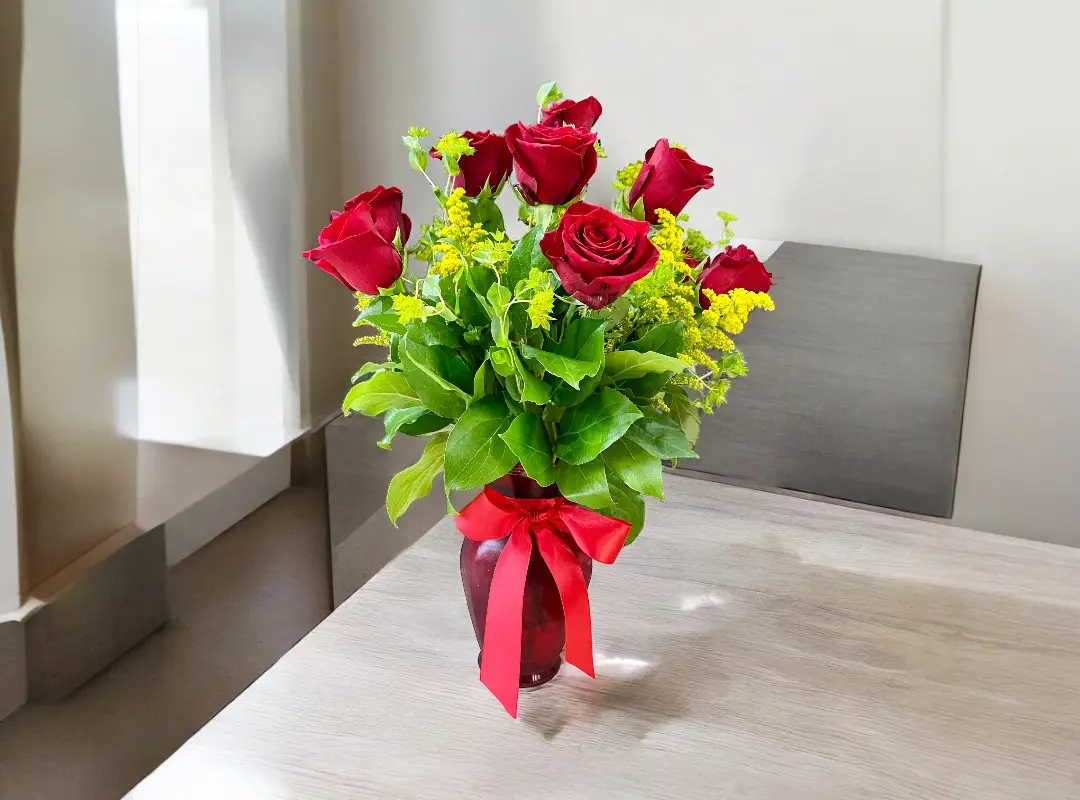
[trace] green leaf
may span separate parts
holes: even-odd
[[[383,449],[390,450],[392,440],[397,432],[410,436],[418,437],[439,431],[452,424],[452,420],[444,418],[430,412],[422,406],[416,406],[411,408],[387,411],[384,417],[385,435],[377,444]]]
[[[582,464],[592,460],[623,435],[636,420],[642,417],[642,412],[621,393],[611,388],[606,388],[597,394],[592,395],[579,405],[567,410],[559,425],[559,436],[556,446],[556,453],[559,458],[572,464]]]
[[[561,99],[563,95],[556,82],[552,81],[544,84],[539,88],[536,95],[538,106],[542,108]]]
[[[346,396],[342,408],[345,414],[356,412],[371,416],[381,414],[391,409],[397,409],[420,405],[421,401],[403,374],[395,372],[379,372],[369,379],[352,387]]]
[[[406,328],[398,322],[398,314],[392,309],[392,297],[383,295],[376,298],[361,312],[353,323],[354,327],[359,327],[365,324],[371,325],[389,333],[405,334]]]
[[[455,326],[451,326],[443,319],[439,317],[430,317],[424,320],[411,323],[408,328],[408,338],[421,344],[428,345],[440,345],[456,349],[461,347],[462,341],[460,330]]]
[[[570,324],[561,342],[548,344],[549,350],[542,350],[529,345],[521,345],[522,356],[536,360],[549,372],[563,380],[575,389],[579,388],[581,380],[598,374],[604,362],[604,320],[591,317],[574,319]]]
[[[530,402],[542,405],[549,403],[551,399],[551,387],[533,373],[511,347],[509,352],[512,358],[513,367],[520,381],[520,399],[525,402]]]
[[[601,383],[603,378],[602,372],[598,371],[596,375],[583,378],[576,390],[561,380],[555,379],[557,385],[552,394],[551,403],[568,408],[578,404],[594,393]]]
[[[700,413],[683,389],[679,389],[665,394],[665,402],[671,410],[671,416],[678,424],[687,440],[691,446],[696,445],[701,426]]]
[[[620,382],[620,390],[638,399],[645,400],[651,400],[664,389],[673,373],[664,372],[662,373],[655,373],[638,378]]]
[[[748,375],[748,370],[744,355],[741,351],[736,350],[722,357],[722,369],[727,376],[731,377],[742,377]]]
[[[400,428],[400,433],[410,436],[417,437],[424,436],[442,429],[454,423],[453,420],[438,416],[438,415],[429,412],[414,421],[402,424]]]
[[[502,317],[513,298],[512,292],[504,286],[498,283],[492,283],[485,294],[496,315]]]
[[[689,366],[685,361],[656,352],[639,352],[632,350],[616,351],[607,354],[604,374],[605,380],[612,381],[626,380],[643,377],[648,374],[666,372],[675,373],[685,371]]]
[[[635,219],[641,221],[645,221],[645,210],[643,197],[639,197],[637,201],[633,206],[631,210],[631,216]]]
[[[493,198],[490,195],[478,198],[470,210],[470,218],[472,222],[479,222],[485,231],[493,233],[501,231],[505,232],[505,224],[503,215],[501,210]]]
[[[473,399],[475,400],[489,393],[487,387],[489,371],[488,361],[486,360],[481,363],[479,368],[476,372],[473,379]]]
[[[595,509],[606,516],[623,520],[631,524],[631,528],[625,541],[624,546],[632,543],[640,533],[643,527],[645,519],[645,503],[641,494],[631,489],[614,477],[609,476],[609,490],[612,502],[608,506]]]
[[[499,375],[503,377],[509,377],[515,374],[515,367],[513,355],[509,349],[505,348],[494,348],[489,351],[489,357],[495,371]]]
[[[601,459],[595,459],[586,463],[578,465],[561,462],[556,463],[556,478],[559,490],[568,500],[595,509],[610,506],[613,502],[604,465]]]
[[[385,434],[383,438],[378,441],[378,446],[386,450],[390,450],[392,440],[404,424],[415,421],[429,412],[421,405],[411,406],[411,407],[387,410],[384,417]]]
[[[395,369],[398,366],[392,362],[381,363],[367,362],[358,369],[352,377],[351,382],[355,384],[361,378],[367,375],[383,371],[387,371]]]
[[[646,410],[641,419],[637,420],[626,433],[624,439],[634,442],[648,453],[660,459],[698,458],[685,433],[676,420],[660,412]]]
[[[447,436],[442,434],[432,438],[426,446],[420,459],[413,465],[401,471],[391,480],[388,490],[386,503],[388,516],[394,524],[415,500],[422,498],[430,492],[434,478],[443,469]]]
[[[473,375],[465,363],[452,349],[435,346],[428,346],[406,338],[402,350],[402,364],[405,378],[415,394],[424,405],[439,416],[455,419],[464,413],[470,396],[460,387],[463,379],[471,389]]]
[[[489,316],[475,295],[467,279],[466,271],[462,270],[453,276],[445,276],[440,279],[440,287],[442,295],[457,316],[465,321],[468,326],[486,326],[489,321]]]
[[[467,268],[460,273],[465,275],[466,282],[473,292],[478,302],[487,312],[486,316],[490,315],[490,308],[487,300],[487,296],[490,289],[496,282],[496,274],[491,268],[474,266]]]
[[[630,489],[664,500],[663,490],[662,463],[660,459],[648,452],[638,444],[624,436],[603,451],[602,458],[607,467],[621,479]]]
[[[650,329],[640,338],[623,345],[622,350],[631,350],[641,352],[657,352],[667,356],[676,357],[684,348],[684,323],[680,321],[673,321],[656,326]]]
[[[428,153],[422,149],[411,149],[410,147],[408,157],[411,168],[419,172],[425,172],[428,160]]]
[[[552,270],[552,265],[540,249],[539,244],[544,232],[538,227],[533,227],[523,235],[511,254],[504,277],[505,284],[510,287],[516,287],[519,282],[528,279],[533,268],[548,271]]]
[[[519,375],[521,382],[521,401],[530,402],[540,405],[545,405],[551,401],[551,387],[531,372],[523,363]]]
[[[499,435],[514,454],[528,476],[543,486],[548,486],[556,479],[548,435],[539,416],[532,412],[526,412],[516,417],[507,430]]]
[[[491,395],[478,400],[470,406],[455,424],[447,444],[445,468],[446,484],[449,489],[475,489],[504,476],[519,460],[514,453],[498,435],[507,429],[513,421],[505,402],[501,396]]]

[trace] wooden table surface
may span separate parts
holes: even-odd
[[[1001,537],[840,506],[668,476],[668,504],[651,504],[646,532],[613,566],[597,566],[591,590],[598,679],[593,682],[569,666],[548,686],[522,694],[520,718],[512,721],[478,681],[475,645],[456,565],[460,536],[447,519],[361,589],[129,795],[138,799],[239,800],[393,798],[702,798],[760,800],[1080,798],[1080,550]]]

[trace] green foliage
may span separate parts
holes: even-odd
[[[564,461],[556,463],[556,478],[558,487],[563,496],[572,501],[591,508],[597,509],[611,505],[613,500],[610,494],[608,480],[603,461],[597,458],[577,466]]]
[[[642,412],[621,393],[613,389],[605,388],[566,412],[559,425],[559,434],[556,446],[556,454],[563,461],[579,465],[592,460],[623,435],[634,421],[642,417]]]
[[[408,338],[420,344],[427,345],[439,345],[455,349],[461,347],[463,341],[460,327],[449,325],[446,320],[439,317],[430,317],[409,326]]]
[[[395,409],[399,409],[419,405],[421,401],[402,373],[384,371],[376,374],[368,380],[353,386],[347,394],[342,407],[346,415],[352,412],[373,416]]]
[[[376,298],[359,314],[353,324],[354,328],[369,325],[389,333],[405,334],[407,328],[399,322],[397,313],[393,307],[393,297],[383,295]]]
[[[684,322],[676,320],[658,325],[649,329],[639,338],[625,343],[621,349],[641,352],[657,352],[667,356],[674,357],[684,349]]]
[[[499,435],[516,457],[528,476],[543,486],[549,486],[555,479],[555,474],[550,443],[547,432],[539,416],[533,412],[526,412],[516,417],[507,430]]]
[[[633,490],[664,500],[663,488],[662,465],[661,459],[651,454],[634,441],[624,436],[604,450],[602,456],[605,466]]]
[[[402,353],[402,362],[404,377],[415,396],[429,409],[440,416],[455,420],[464,413],[470,397],[463,385],[472,388],[472,374],[465,362],[450,348],[426,345],[411,338],[406,338]]]
[[[651,373],[681,373],[690,366],[682,360],[654,352],[639,352],[634,350],[613,351],[607,355],[604,375],[606,380],[612,382],[640,378]]]
[[[499,396],[487,396],[473,403],[458,420],[451,433],[447,444],[445,467],[446,484],[449,489],[473,489],[481,487],[506,474],[517,462],[518,458],[499,435],[510,427],[513,418],[503,398]]]
[[[631,544],[640,533],[644,525],[645,517],[645,503],[641,494],[628,487],[614,476],[609,476],[608,485],[611,503],[596,510],[606,516],[623,520],[631,524],[631,528],[625,541],[625,545]]]
[[[428,151],[421,140],[431,135],[427,128],[417,127],[410,127],[407,135],[402,137],[404,144],[409,155],[409,162],[411,167],[418,172],[425,173],[428,161]]]
[[[447,438],[447,434],[439,434],[429,441],[417,463],[399,472],[391,481],[388,488],[386,504],[388,516],[395,525],[400,517],[414,501],[425,496],[430,492],[434,478],[443,468]]]
[[[543,109],[548,105],[562,99],[563,95],[557,83],[553,81],[544,84],[538,89],[536,97],[538,106]]]
[[[390,450],[393,439],[398,432],[411,436],[421,436],[436,432],[451,424],[452,420],[441,417],[432,413],[422,406],[414,406],[406,408],[389,410],[384,414],[385,436],[379,440],[378,445],[385,450]]]
[[[686,393],[680,386],[665,395],[665,404],[670,408],[671,416],[679,425],[691,447],[695,446],[699,435],[701,426],[700,413]]]
[[[625,439],[634,442],[649,454],[660,459],[677,459],[697,457],[685,431],[677,421],[666,415],[648,409],[640,419],[636,420],[626,433]]]
[[[382,371],[393,370],[397,365],[392,362],[381,363],[367,362],[358,369],[351,378],[351,383],[355,383],[360,380],[364,376]]]
[[[544,350],[528,345],[521,345],[522,355],[540,363],[546,371],[560,378],[576,390],[582,379],[599,373],[604,363],[604,321],[596,318],[581,317],[570,322],[561,342],[546,342]]]
[[[517,244],[510,257],[504,279],[508,286],[516,287],[520,281],[528,280],[533,268],[546,273],[551,273],[552,265],[540,250],[539,243],[544,234],[539,228],[535,227],[529,230]]]

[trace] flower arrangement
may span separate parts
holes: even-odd
[[[429,130],[412,127],[403,138],[411,166],[427,179],[440,210],[409,247],[413,225],[403,211],[401,189],[379,186],[350,199],[321,232],[318,246],[304,255],[357,294],[356,326],[375,329],[355,342],[387,347],[386,361],[362,365],[343,403],[344,411],[384,417],[386,450],[398,435],[428,438],[421,458],[392,479],[386,497],[387,514],[395,521],[443,475],[449,507],[449,491],[487,488],[455,517],[463,535],[461,572],[482,653],[481,679],[515,716],[518,686],[539,685],[558,671],[564,646],[567,660],[593,675],[588,586],[593,558],[607,564],[642,531],[646,495],[663,500],[663,462],[694,457],[701,416],[724,404],[731,381],[747,373],[746,361],[734,342],[754,309],[772,310],[771,276],[750,249],[730,246],[733,216],[720,212],[724,233],[715,244],[687,224],[684,208],[698,192],[713,187],[713,170],[663,138],[639,160],[618,171],[611,209],[582,200],[604,152],[594,128],[603,110],[595,97],[569,101],[553,82],[540,88],[537,124],[513,123],[501,134],[452,130],[428,148]],[[518,201],[523,233],[514,239],[496,201],[509,184]],[[493,489],[514,470],[528,476],[531,496]],[[442,187],[428,176],[429,158],[440,161],[448,177]]]
[[[564,100],[556,84],[545,84],[538,94],[538,124],[514,123],[504,133],[451,131],[427,149],[427,129],[413,127],[403,139],[412,167],[429,181],[440,211],[409,248],[413,224],[402,211],[402,190],[379,186],[350,199],[321,232],[318,246],[304,255],[357,294],[357,326],[376,329],[355,343],[386,346],[386,361],[362,365],[343,404],[344,411],[384,417],[385,435],[379,444],[389,450],[396,434],[429,437],[421,459],[392,479],[386,509],[394,521],[444,473],[446,489],[476,490],[517,466],[543,487],[554,483],[565,498],[631,524],[628,544],[644,526],[645,495],[663,499],[662,461],[693,458],[701,417],[725,402],[731,380],[747,374],[746,362],[734,342],[754,309],[771,309],[771,276],[749,248],[730,246],[732,216],[721,212],[723,238],[715,244],[689,226],[683,210],[698,192],[713,187],[713,169],[694,160],[686,149],[661,138],[640,160],[618,171],[611,210],[582,199],[604,153],[594,129],[603,109],[597,99]],[[524,233],[515,242],[495,201],[509,183],[519,201]],[[448,177],[444,187],[428,177],[429,156],[440,161]]]

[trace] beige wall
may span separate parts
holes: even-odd
[[[114,0],[36,0],[25,4],[19,179],[14,237],[23,429],[23,509],[30,583],[41,582],[134,519],[136,447],[120,430],[134,430],[135,339],[127,208],[120,135]]]
[[[403,186],[409,212],[424,218],[433,208],[422,183],[402,158],[400,135],[411,125],[500,128],[535,113],[532,96],[540,82],[557,78],[571,96],[597,94],[605,107],[598,131],[611,158],[600,165],[594,202],[606,202],[610,174],[667,134],[716,167],[717,188],[687,209],[707,221],[719,207],[736,213],[741,237],[812,242],[939,256],[984,263],[966,411],[955,513],[957,523],[1013,535],[1080,544],[1080,413],[1080,336],[1072,301],[1080,292],[1080,244],[1073,229],[1080,198],[1080,121],[1072,78],[1080,72],[1080,6],[1073,0],[903,0],[806,2],[714,0],[550,0],[541,5],[489,0],[460,0],[450,15],[434,0],[397,0],[387,3],[340,0],[343,189],[353,192],[381,182]]]
[[[19,537],[17,507],[16,423],[17,419],[17,357],[13,242],[14,210],[18,165],[19,106],[22,40],[22,0],[13,0],[0,6],[0,614],[14,610],[21,602]]]

